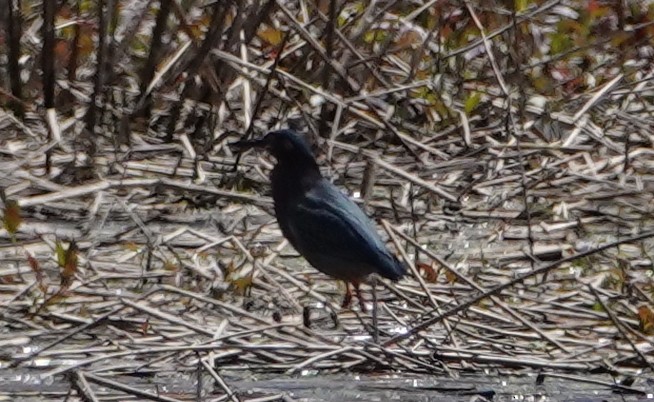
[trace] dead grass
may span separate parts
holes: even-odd
[[[610,379],[636,378],[636,383],[622,388],[637,392],[652,375],[653,357],[654,138],[652,69],[644,54],[652,49],[652,37],[639,41],[637,24],[622,29],[635,43],[618,48],[591,34],[584,47],[576,40],[569,52],[542,54],[535,39],[555,37],[561,21],[581,21],[577,2],[550,1],[510,15],[476,5],[441,4],[426,12],[400,1],[332,11],[337,28],[330,28],[329,3],[275,2],[262,22],[255,19],[268,2],[204,9],[217,36],[203,54],[203,36],[190,37],[200,8],[174,11],[175,30],[166,33],[153,76],[144,84],[136,66],[147,59],[133,40],[145,41],[156,19],[143,4],[123,9],[113,48],[115,60],[105,77],[99,114],[91,125],[87,116],[93,63],[82,64],[66,95],[72,109],[48,115],[26,94],[26,118],[18,119],[8,109],[0,113],[0,188],[19,206],[22,219],[15,235],[0,229],[1,367],[8,372],[69,379],[69,387],[86,400],[115,394],[162,400],[192,399],[194,394],[175,395],[110,380],[124,375],[175,379],[175,373],[197,373],[214,381],[200,383],[214,400],[252,400],[230,388],[222,373],[398,372],[457,376],[463,372],[608,374],[603,385],[617,387]],[[337,307],[343,290],[307,265],[283,239],[273,217],[266,176],[272,161],[251,152],[237,160],[226,144],[242,135],[290,124],[309,134],[326,174],[363,204],[398,252],[411,266],[411,275],[397,284],[379,286],[381,344],[372,343],[370,316]],[[65,250],[74,238],[78,251],[71,284],[64,284],[56,243]],[[258,22],[240,41],[227,22]],[[614,26],[620,18],[608,7],[605,25]],[[455,38],[463,32],[476,33],[476,39]],[[591,67],[582,68],[578,60],[591,57]],[[429,31],[430,17],[442,28]],[[326,306],[338,312],[338,326]],[[41,16],[26,15],[26,26]],[[188,25],[178,24],[183,11]]]

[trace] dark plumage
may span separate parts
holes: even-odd
[[[319,168],[310,149],[303,139],[292,130],[272,131],[261,139],[234,143],[239,148],[264,147],[278,160],[271,174],[272,190],[276,217],[283,234],[300,254],[315,268],[332,277],[352,283],[359,294],[359,283],[372,273],[376,273],[393,281],[397,281],[406,273],[406,269],[387,248],[380,238],[373,224],[357,205],[320,174]],[[349,286],[344,304],[349,304],[351,297]]]

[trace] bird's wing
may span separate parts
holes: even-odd
[[[302,197],[289,211],[294,216],[285,223],[292,235],[294,246],[311,262],[313,256],[328,255],[336,257],[344,262],[366,264],[377,267],[383,275],[387,265],[395,261],[377,234],[373,225],[357,205],[330,183],[323,179]]]

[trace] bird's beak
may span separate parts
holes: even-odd
[[[266,143],[263,138],[259,139],[249,140],[244,140],[233,142],[229,144],[230,148],[231,148],[237,152],[243,152],[248,150],[252,148],[262,148],[266,146]]]

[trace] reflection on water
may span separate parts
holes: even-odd
[[[295,401],[318,401],[331,402],[354,401],[448,402],[491,401],[617,401],[628,402],[654,399],[654,394],[621,395],[599,385],[546,377],[542,384],[537,384],[535,374],[518,377],[505,377],[496,375],[466,376],[457,379],[432,377],[428,375],[370,374],[355,373],[339,375],[324,374],[316,370],[302,370],[297,376],[236,372],[222,372],[223,380],[244,400],[259,396],[284,394]],[[61,378],[41,377],[37,374],[16,370],[10,371],[0,372],[0,400],[7,396],[18,397],[40,393],[39,400],[57,400],[69,390],[70,384]],[[170,393],[191,398],[197,393],[197,375],[189,371],[184,374],[172,371],[143,377],[110,375],[104,377],[144,391],[162,395]],[[225,393],[208,376],[202,379],[203,395],[209,400],[219,397]],[[609,379],[602,376],[592,376],[596,379],[608,383]]]

